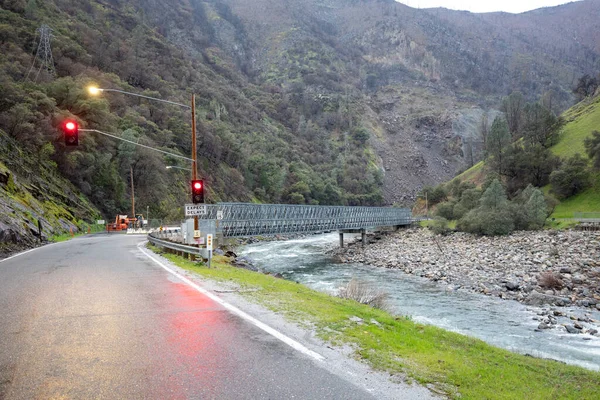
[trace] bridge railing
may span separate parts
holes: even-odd
[[[286,205],[235,203],[220,203],[212,205],[207,205],[207,214],[199,216],[200,219],[217,220],[217,232],[221,233],[226,237],[233,237],[293,233],[304,233],[341,230],[363,229],[387,226],[403,226],[412,224],[412,215],[411,210],[406,208],[370,207],[322,206],[298,205]]]

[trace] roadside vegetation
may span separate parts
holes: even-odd
[[[284,316],[289,320],[315,331],[317,336],[334,346],[350,345],[354,350],[354,357],[367,363],[377,370],[384,371],[401,379],[405,375],[421,384],[426,384],[451,398],[472,399],[600,399],[600,373],[550,360],[539,359],[514,353],[488,345],[480,340],[443,330],[436,327],[416,323],[407,317],[395,316],[382,310],[361,304],[356,301],[332,296],[312,290],[302,285],[261,273],[233,267],[228,264],[228,258],[221,256],[213,257],[212,268],[169,254],[162,255],[180,267],[206,278],[239,288],[239,293],[250,301],[256,302]],[[158,248],[149,245],[150,250],[160,253]]]

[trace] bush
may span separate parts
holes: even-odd
[[[561,290],[564,285],[562,281],[559,276],[552,272],[544,272],[539,276],[538,281],[539,286],[543,288],[552,289],[556,289]]]
[[[436,234],[441,235],[445,235],[449,233],[450,231],[447,219],[446,219],[442,217],[435,217],[431,224],[428,228],[433,232]]]
[[[459,219],[463,217],[468,212],[478,206],[479,199],[481,198],[481,191],[475,188],[471,188],[463,191],[461,195],[460,200],[454,207],[453,214],[454,219]]]
[[[453,220],[454,218],[453,211],[455,203],[453,202],[448,201],[443,203],[442,203],[437,206],[436,213],[437,216],[447,220]]]
[[[374,289],[371,285],[365,282],[356,280],[355,278],[352,278],[345,287],[339,288],[338,297],[346,299],[351,299],[363,304],[369,305],[374,308],[385,310],[389,309],[388,299],[389,295],[388,293]]]
[[[552,186],[552,191],[561,199],[563,199],[574,195],[582,191],[590,185],[590,174],[587,167],[587,161],[582,158],[580,154],[576,154],[565,161],[559,169],[552,172],[550,176],[550,182]]]

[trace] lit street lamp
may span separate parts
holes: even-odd
[[[174,168],[184,170],[191,171],[191,169],[189,168],[182,167],[170,165],[165,167],[167,168],[165,169],[170,169]]]
[[[193,107],[192,106],[157,98],[120,90],[114,89],[110,89],[100,88],[93,86],[89,86],[88,90],[91,95],[98,95],[102,92],[116,92],[120,93],[134,96],[148,99],[166,103],[175,105],[183,107],[190,109]]]

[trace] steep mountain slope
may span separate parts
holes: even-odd
[[[130,178],[134,179],[139,208],[150,207],[152,215],[180,218],[179,206],[186,201],[187,174],[163,168],[177,161],[148,151],[132,148],[101,136],[86,133],[78,150],[65,150],[56,127],[61,118],[74,115],[85,127],[121,134],[145,144],[185,155],[190,153],[188,111],[116,94],[91,100],[84,88],[90,83],[187,103],[192,92],[198,95],[200,146],[200,174],[207,179],[210,201],[252,201],[333,204],[389,204],[409,201],[421,186],[443,181],[480,158],[481,142],[478,131],[485,115],[491,124],[502,96],[520,89],[530,101],[546,94],[556,112],[570,106],[572,82],[585,73],[595,74],[599,68],[598,41],[600,2],[591,0],[519,15],[462,13],[445,10],[416,10],[391,0],[170,0],[38,1],[11,0],[2,3],[0,14],[0,82],[4,96],[0,104],[0,127],[18,141],[31,136],[22,147],[33,154],[50,141],[55,151],[48,159],[107,215],[128,210]],[[35,29],[45,22],[54,29],[52,42],[57,75],[56,79],[42,72],[35,83],[29,75],[37,42]]]

